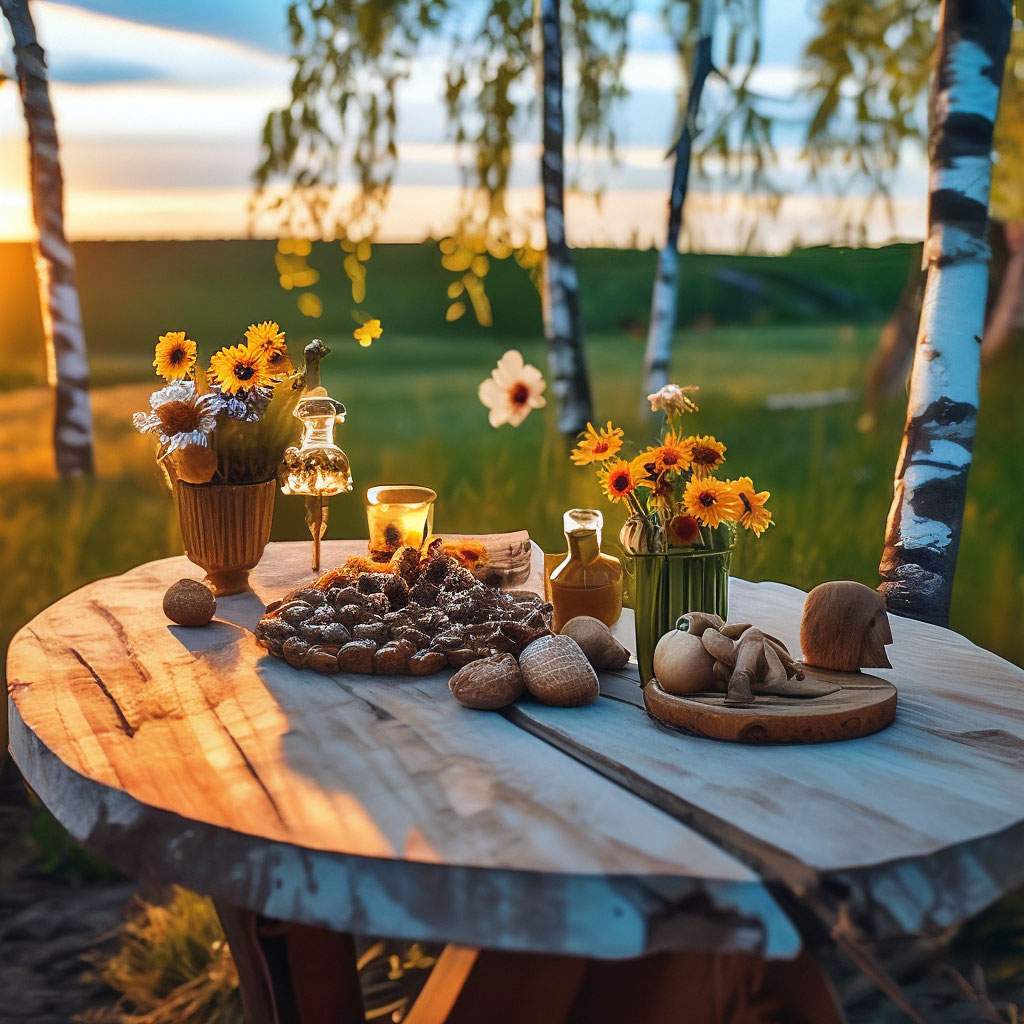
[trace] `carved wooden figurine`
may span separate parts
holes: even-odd
[[[855,672],[862,668],[891,667],[885,648],[893,639],[883,598],[878,592],[854,581],[833,581],[814,587],[805,600],[800,627],[800,640],[803,660],[807,665],[847,672]]]
[[[783,642],[748,623],[727,624],[717,615],[693,611],[681,617],[676,630],[662,638],[655,653],[656,678],[667,692],[684,693],[707,689],[709,685],[725,691],[725,706],[745,707],[754,704],[756,695],[801,698],[826,696],[839,690],[840,686],[815,680],[806,680],[800,666],[793,659]],[[683,636],[699,638],[699,645],[709,658],[706,665],[685,648],[681,649]]]

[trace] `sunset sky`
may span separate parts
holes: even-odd
[[[284,0],[84,0],[80,3],[34,0],[32,8],[49,61],[67,184],[68,233],[75,238],[236,237],[247,233],[246,207],[262,123],[268,111],[286,99],[289,73]],[[663,157],[675,127],[677,64],[652,0],[641,0],[632,18],[630,55],[625,76],[630,95],[615,114],[621,152],[617,167],[570,152],[573,180],[606,186],[600,211],[584,196],[569,200],[569,236],[578,244],[649,244],[661,236],[670,167]],[[392,203],[381,230],[385,239],[415,239],[443,233],[452,221],[459,195],[456,154],[447,139],[441,97],[444,52],[420,57],[401,91],[400,169]],[[837,230],[821,201],[806,188],[798,159],[804,109],[787,99],[778,104],[789,122],[779,131],[779,185],[787,196],[777,221],[763,232],[758,247],[778,250],[798,241],[818,242],[836,239]],[[765,0],[763,57],[757,87],[770,96],[789,98],[798,82],[800,53],[814,25],[801,0]],[[0,239],[30,237],[23,122],[17,90],[9,83],[0,89]],[[709,182],[695,181],[688,242],[696,248],[729,249],[740,245],[742,198],[711,196]],[[896,224],[875,217],[868,226],[871,240],[922,235],[926,171],[921,153],[910,148],[896,186]],[[512,201],[522,211],[537,209],[537,147],[532,137],[523,137],[516,146]],[[4,69],[11,71],[10,39],[1,35]]]

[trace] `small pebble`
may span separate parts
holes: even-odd
[[[163,611],[171,621],[184,626],[202,626],[211,622],[216,610],[216,598],[210,589],[201,582],[191,579],[182,579],[168,587],[163,600]]]

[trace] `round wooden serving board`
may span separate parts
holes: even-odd
[[[666,725],[712,739],[753,744],[823,743],[860,737],[882,730],[894,720],[898,692],[892,684],[872,675],[815,669],[810,677],[841,685],[842,689],[830,695],[811,698],[789,698],[758,696],[752,707],[729,707],[724,705],[725,693],[701,693],[683,696],[667,693],[655,679],[643,689],[644,701],[650,715]]]

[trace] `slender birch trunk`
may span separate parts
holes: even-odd
[[[579,284],[566,239],[564,207],[564,132],[562,39],[559,0],[534,0],[535,20],[539,15],[541,51],[538,55],[542,101],[543,147],[541,166],[546,244],[542,284],[542,312],[553,392],[556,398],[558,428],[563,435],[576,436],[592,418],[590,389],[586,368],[579,301]]]
[[[911,379],[906,423],[880,569],[881,590],[891,611],[938,624],[947,623],[978,410],[978,381],[989,262],[987,224],[993,128],[1011,29],[1011,0],[943,0],[930,105],[930,183],[928,233],[924,252],[928,273]]]
[[[85,342],[72,252],[63,231],[63,186],[55,121],[48,91],[45,55],[37,39],[27,0],[0,0],[0,8],[10,25],[14,41],[15,68],[28,130],[32,203],[36,231],[35,262],[46,351],[48,381],[55,390],[54,444],[58,474],[65,477],[93,472],[93,435]]]
[[[699,35],[695,50],[684,121],[674,149],[675,160],[670,198],[666,241],[659,253],[656,275],[652,293],[650,320],[645,356],[645,394],[653,393],[668,383],[672,343],[676,320],[680,256],[678,246],[683,210],[687,192],[693,140],[696,133],[696,121],[705,82],[712,69],[711,49],[713,28],[717,12],[717,0],[702,0],[701,6]]]

